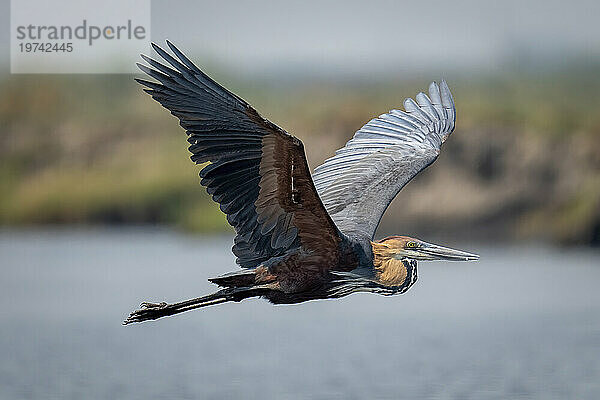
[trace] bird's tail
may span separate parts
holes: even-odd
[[[264,294],[264,289],[256,287],[239,287],[237,288],[225,288],[209,295],[171,304],[163,302],[158,304],[145,302],[140,305],[140,309],[134,311],[123,321],[123,325],[127,325],[136,322],[143,322],[173,315],[198,308],[222,303],[232,301],[238,302],[246,298],[258,296]]]

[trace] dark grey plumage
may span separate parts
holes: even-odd
[[[281,129],[263,118],[247,103],[215,82],[200,70],[182,53],[167,40],[168,45],[178,60],[153,43],[153,48],[171,67],[162,64],[146,56],[141,56],[153,69],[138,63],[140,69],[161,83],[135,79],[148,88],[144,90],[180,119],[180,124],[187,132],[193,161],[199,164],[212,162],[200,171],[201,183],[227,216],[227,220],[237,232],[233,249],[238,264],[243,267],[254,267],[262,262],[281,255],[299,246],[297,229],[291,222],[291,215],[280,212],[271,213],[266,220],[260,221],[255,205],[259,194],[260,168],[263,138],[276,132],[287,136]]]

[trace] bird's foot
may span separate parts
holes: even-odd
[[[136,322],[141,322],[156,319],[166,315],[168,315],[167,307],[168,303],[165,302],[157,303],[144,302],[140,304],[140,309],[134,311],[123,321],[123,325],[127,325]]]

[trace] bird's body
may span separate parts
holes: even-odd
[[[243,269],[209,280],[223,288],[214,294],[174,304],[143,303],[142,309],[133,312],[124,323],[139,322],[227,301],[238,301],[249,297],[262,296],[277,304],[295,303],[313,299],[336,298],[357,292],[372,292],[387,295],[405,293],[417,280],[417,260],[447,259],[452,260],[476,260],[476,255],[431,244],[410,237],[396,236],[373,242],[375,231],[386,208],[403,186],[436,159],[442,144],[454,129],[455,115],[454,103],[446,82],[430,84],[428,96],[422,93],[405,101],[405,111],[393,110],[372,120],[359,130],[349,142],[311,175],[301,141],[259,115],[250,105],[209,78],[174,46],[167,42],[177,59],[154,44],[154,49],[171,67],[164,65],[146,56],[142,56],[152,68],[140,64],[142,71],[160,82],[138,80],[149,94],[176,116],[187,133],[193,162],[206,165],[200,173],[201,183],[220,207],[237,233],[232,251]]]

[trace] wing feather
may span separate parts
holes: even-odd
[[[325,207],[340,230],[348,236],[363,240],[373,238],[380,220],[387,207],[403,186],[422,170],[436,160],[442,144],[454,129],[456,113],[452,96],[446,82],[442,81],[439,86],[435,81],[429,85],[429,95],[422,93],[417,94],[416,101],[409,98],[404,101],[405,111],[393,110],[370,121],[358,131],[345,147],[336,151],[335,155],[316,168],[313,177],[318,192]]]
[[[322,254],[325,261],[335,257],[341,239],[338,231],[321,202],[311,179],[302,143],[297,139],[262,117],[247,103],[208,77],[171,43],[166,41],[174,56],[153,43],[153,48],[167,65],[142,54],[143,59],[148,65],[138,64],[140,70],[159,82],[136,79],[150,95],[180,120],[180,124],[186,131],[192,160],[199,164],[209,163],[200,171],[201,183],[227,216],[227,221],[236,229],[233,250],[241,267],[254,267],[270,259],[300,250],[317,255]]]

